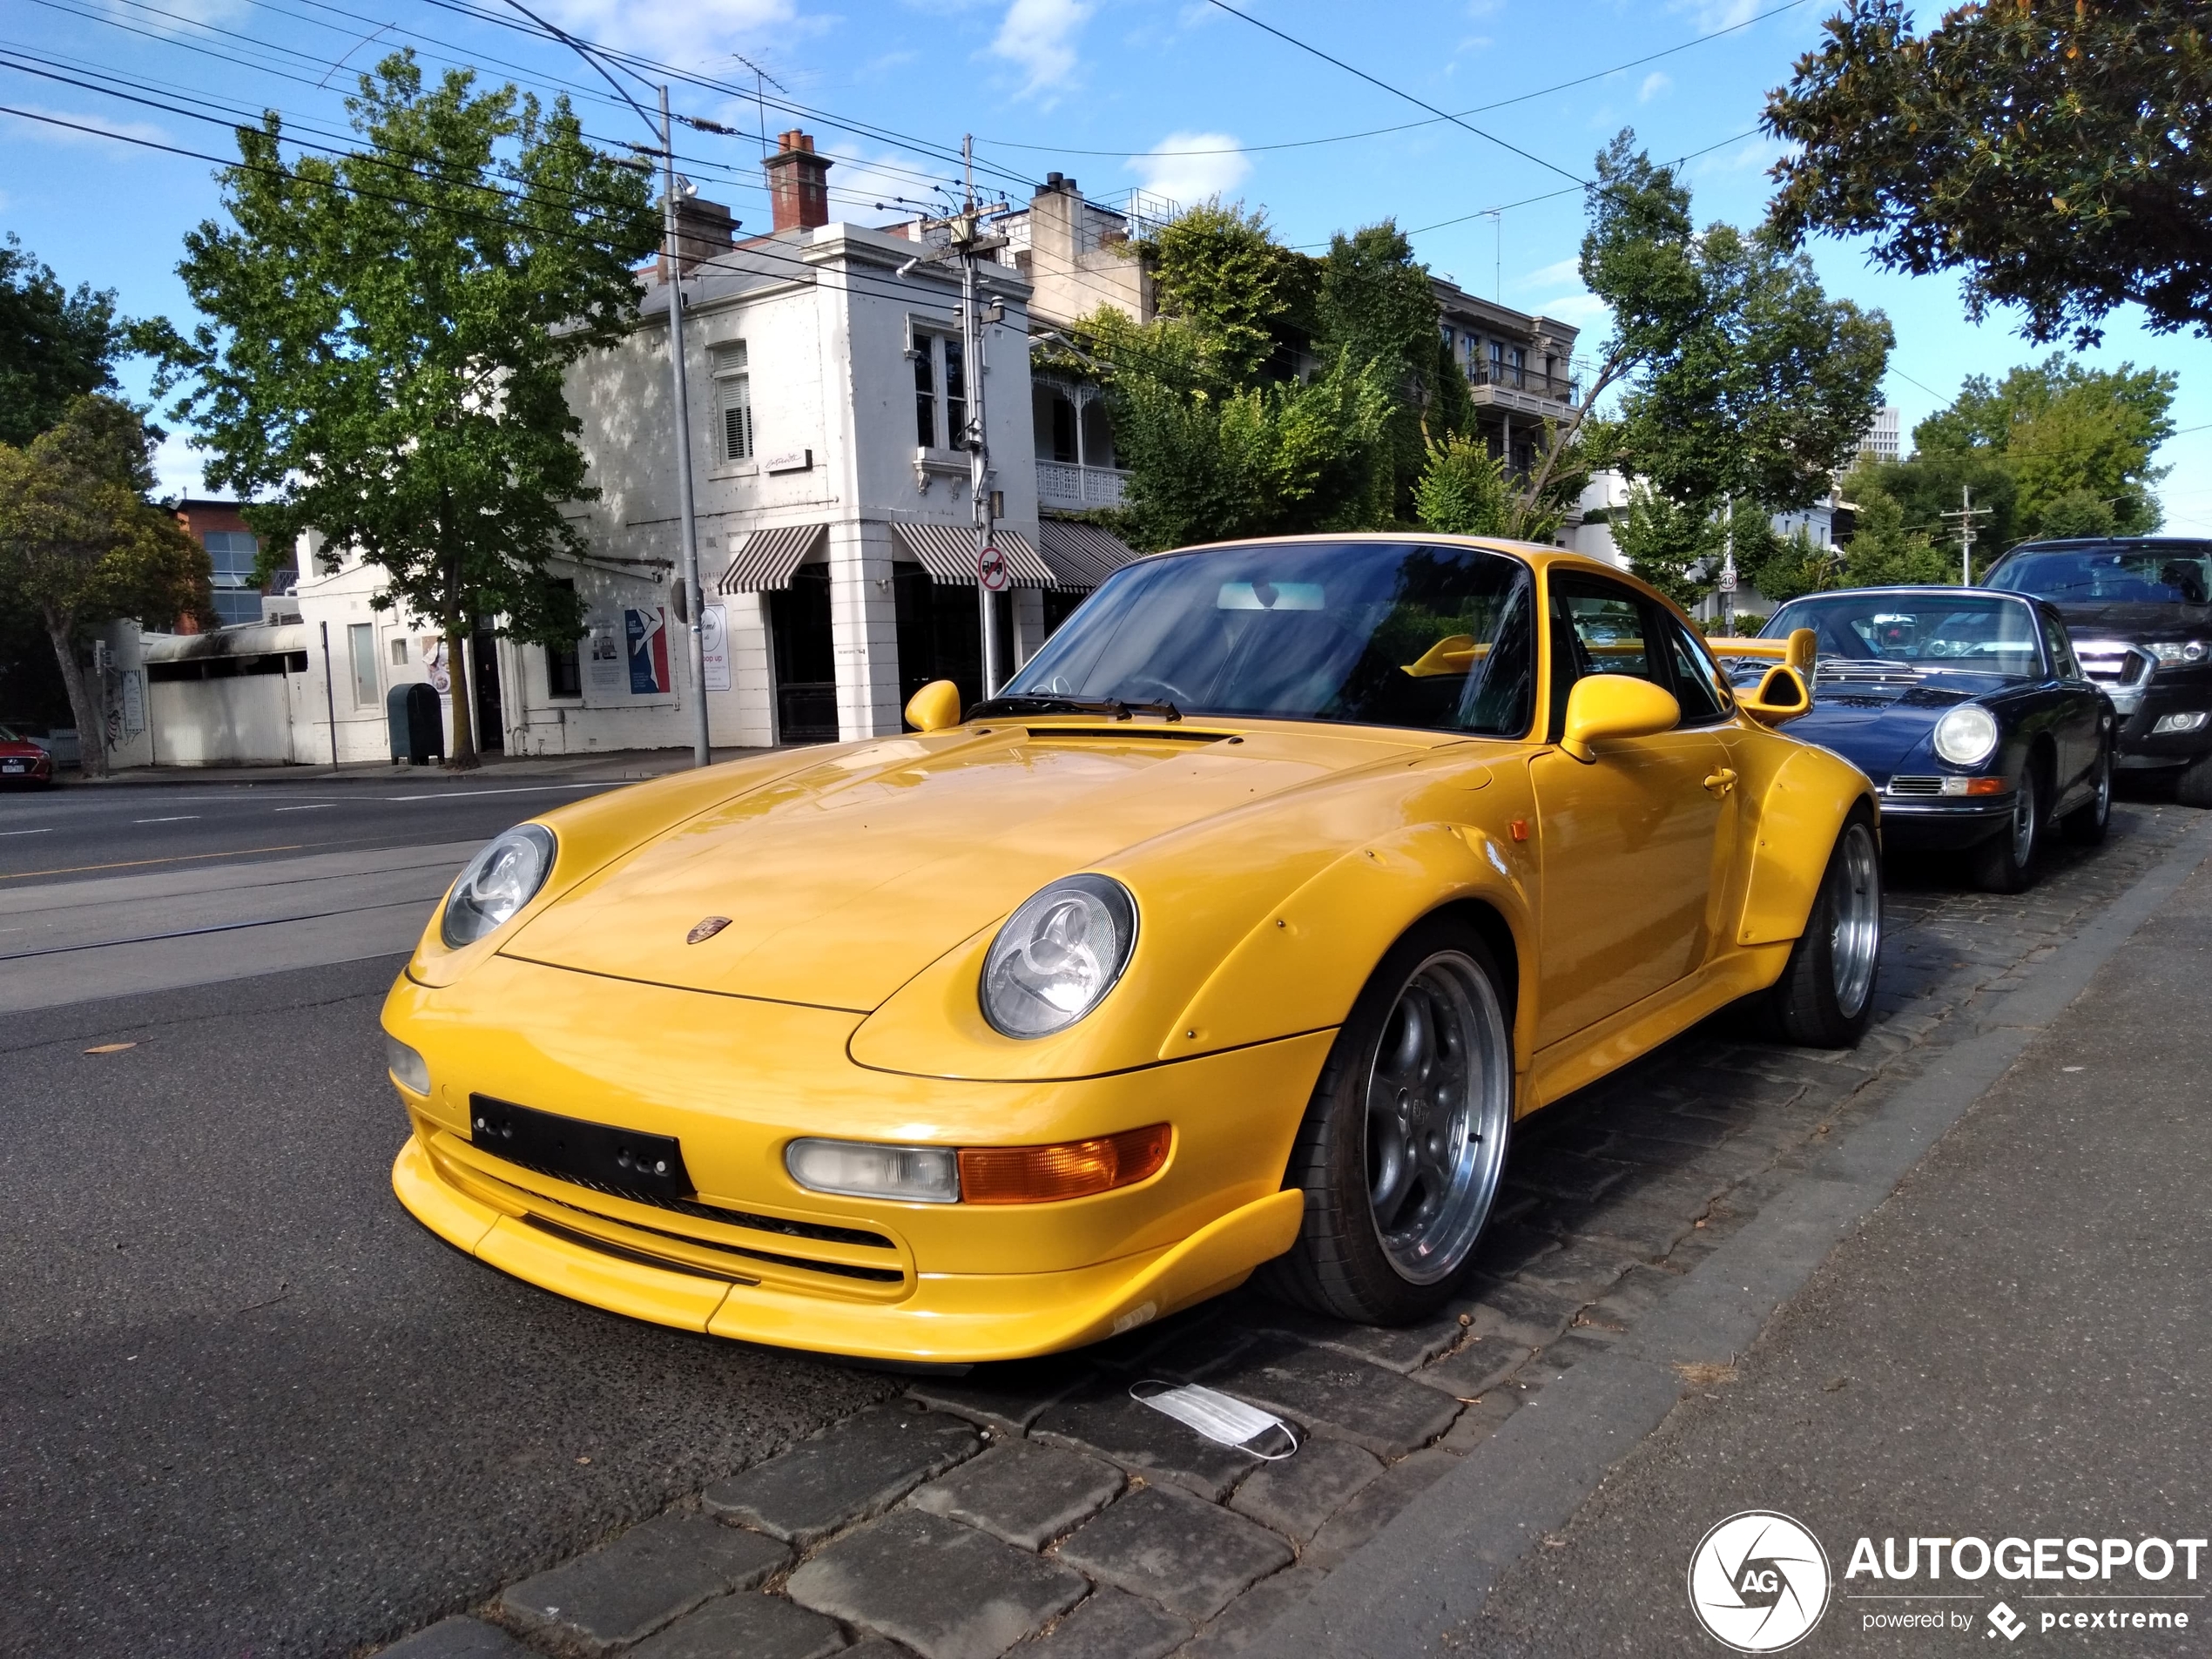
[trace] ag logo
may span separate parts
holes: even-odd
[[[1740,1653],[1770,1653],[1790,1647],[1811,1632],[1824,1613],[1831,1594],[1831,1575],[1824,1550],[1810,1531],[1791,1518],[1773,1512],[1749,1511],[1730,1517],[1709,1530],[1694,1551],[1689,1570],[1689,1595],[1693,1612],[1710,1635]]]

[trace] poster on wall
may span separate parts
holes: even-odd
[[[668,646],[668,613],[665,606],[627,608],[624,614],[628,655],[630,691],[632,696],[665,695],[672,689]]]
[[[700,614],[705,685],[709,691],[726,691],[732,689],[725,606],[718,604],[703,604]]]
[[[139,670],[125,670],[120,678],[122,725],[125,733],[134,738],[145,730],[146,723],[143,675]]]
[[[586,693],[596,699],[611,699],[622,694],[626,685],[624,651],[617,623],[600,616],[588,618],[583,662]]]
[[[442,696],[450,693],[451,685],[446,642],[442,635],[424,635],[420,639],[420,652],[428,683]]]

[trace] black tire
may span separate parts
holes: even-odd
[[[2080,846],[2095,846],[2105,841],[2109,826],[2114,758],[2109,740],[2101,745],[2099,758],[2092,776],[2093,793],[2091,800],[2070,813],[2060,822],[2061,832],[2067,841]]]
[[[1871,1024],[1879,972],[1881,880],[1879,853],[1871,813],[1863,804],[1853,810],[1838,833],[1804,932],[1793,947],[1784,971],[1768,995],[1771,1022],[1784,1040],[1797,1046],[1837,1049],[1854,1048]],[[1861,932],[1871,915],[1871,940]]]
[[[2036,863],[2046,825],[2047,796],[2040,767],[2032,762],[2022,770],[2013,814],[1997,833],[1973,848],[1967,856],[1973,884],[1984,892],[2019,894],[2033,886],[2037,877]]]
[[[1258,1283],[1271,1294],[1320,1314],[1370,1325],[1405,1324],[1432,1315],[1448,1299],[1493,1207],[1512,1116],[1514,1089],[1509,983],[1480,936],[1464,924],[1433,918],[1409,930],[1378,966],[1339,1031],[1311,1098],[1286,1169],[1285,1184],[1305,1192],[1305,1220],[1291,1251],[1263,1268]],[[1487,1176],[1479,1192],[1467,1190],[1451,1211],[1448,1246],[1410,1273],[1386,1242],[1375,1212],[1372,1183],[1377,1181],[1370,1128],[1371,1092],[1386,1076],[1385,1038],[1404,1031],[1399,1011],[1431,974],[1459,975],[1485,1026],[1487,1058],[1481,1060],[1480,1133],[1471,1128],[1463,1143]]]
[[[2212,753],[2198,759],[2182,770],[2176,780],[2176,799],[2181,804],[2199,808],[2212,808]]]

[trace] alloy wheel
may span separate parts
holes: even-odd
[[[1844,831],[1837,867],[1830,956],[1838,1012],[1846,1020],[1857,1017],[1871,992],[1879,951],[1881,929],[1881,886],[1879,860],[1871,832],[1864,823],[1853,822]]]
[[[2017,792],[2010,831],[2013,857],[2015,864],[2025,870],[2033,861],[2039,826],[2039,802],[2036,792],[2034,772],[2031,769],[2023,772]]]
[[[1460,1267],[1488,1215],[1501,1174],[1511,1113],[1512,1066],[1505,1023],[1494,989],[1469,958],[1453,950],[1427,957],[1409,976],[1386,1022],[1366,1089],[1366,1166],[1371,1213],[1378,1238],[1396,1273],[1413,1285],[1435,1284]]]

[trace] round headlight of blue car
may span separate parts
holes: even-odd
[[[1033,1038],[1051,1035],[1082,1019],[1107,995],[1126,966],[1136,941],[1137,917],[1134,899],[1122,884],[1103,875],[1080,874],[1053,883],[1024,902],[1001,927],[988,952],[980,988],[981,1009],[993,1028],[1009,1037]]]
[[[455,881],[446,903],[440,934],[448,948],[459,948],[482,940],[509,921],[535,896],[550,873],[556,845],[551,832],[538,825],[523,824],[504,833],[486,845],[470,861]]]
[[[1998,745],[2000,733],[1997,721],[1987,709],[1977,704],[1961,704],[1946,711],[1935,725],[1932,741],[1935,752],[1945,762],[1962,767],[1976,766],[1988,759]]]

